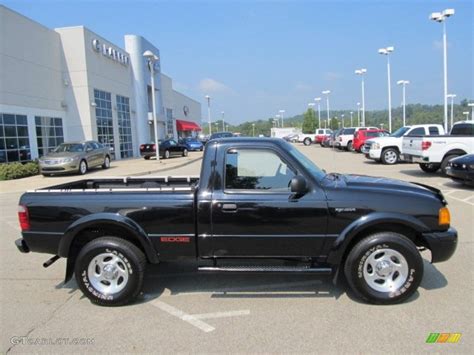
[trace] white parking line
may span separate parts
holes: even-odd
[[[164,302],[157,299],[150,302],[153,306],[157,307],[171,315],[176,317],[186,322],[207,333],[215,330],[216,328],[201,320],[202,319],[214,319],[218,318],[239,316],[251,314],[249,310],[243,310],[223,312],[219,312],[199,314],[192,315],[187,313]]]

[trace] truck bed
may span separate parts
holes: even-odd
[[[29,191],[27,192],[35,192],[39,193],[64,192],[141,192],[189,192],[194,191],[200,177],[194,176],[154,176],[152,177],[109,177],[103,178],[85,179],[67,183]]]

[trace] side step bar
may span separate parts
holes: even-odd
[[[198,271],[211,272],[265,272],[298,273],[313,273],[317,274],[330,275],[333,269],[329,268],[317,268],[305,267],[271,266],[226,266],[216,267],[204,266],[198,268]]]

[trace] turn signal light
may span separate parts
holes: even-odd
[[[422,148],[422,150],[428,150],[431,146],[432,143],[429,141],[423,141],[421,146]]]
[[[439,211],[439,225],[448,226],[450,225],[450,213],[448,208],[446,207],[441,207]]]
[[[26,231],[30,229],[30,226],[29,215],[27,207],[22,205],[19,205],[18,208],[18,215],[19,219],[20,227],[22,231]]]

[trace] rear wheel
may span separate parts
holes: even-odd
[[[303,140],[303,144],[306,146],[307,146],[311,145],[312,141],[310,138],[306,138]]]
[[[354,151],[353,145],[352,141],[349,141],[347,145],[347,150],[350,151]]]
[[[167,150],[165,150],[164,155],[164,159],[169,159],[170,155],[170,152]]]
[[[182,153],[183,158],[184,157],[187,157],[188,155],[188,150],[186,149],[184,149]]]
[[[79,174],[83,175],[86,174],[86,173],[88,169],[87,162],[85,160],[81,160],[81,162],[79,164]]]
[[[390,232],[380,232],[363,239],[352,248],[345,262],[344,271],[349,285],[356,295],[367,302],[377,304],[392,304],[401,302],[407,299],[416,291],[423,277],[423,261],[414,243],[401,234]]]
[[[441,171],[445,176],[446,174],[446,169],[448,166],[450,160],[459,156],[458,154],[452,154],[444,157],[442,161],[440,167]]]
[[[440,164],[426,163],[423,163],[419,164],[420,169],[427,173],[435,173],[440,168]]]
[[[85,296],[95,303],[104,306],[117,306],[126,304],[132,301],[137,296],[141,289],[146,262],[146,259],[142,251],[136,246],[128,241],[114,237],[103,237],[92,241],[87,244],[82,248],[77,257],[75,265],[75,276],[79,287]]]
[[[149,160],[150,158],[150,156],[144,156],[145,161],[146,160]]]
[[[397,163],[399,158],[399,153],[397,149],[393,148],[386,148],[382,153],[381,159],[383,164],[392,165]]]

